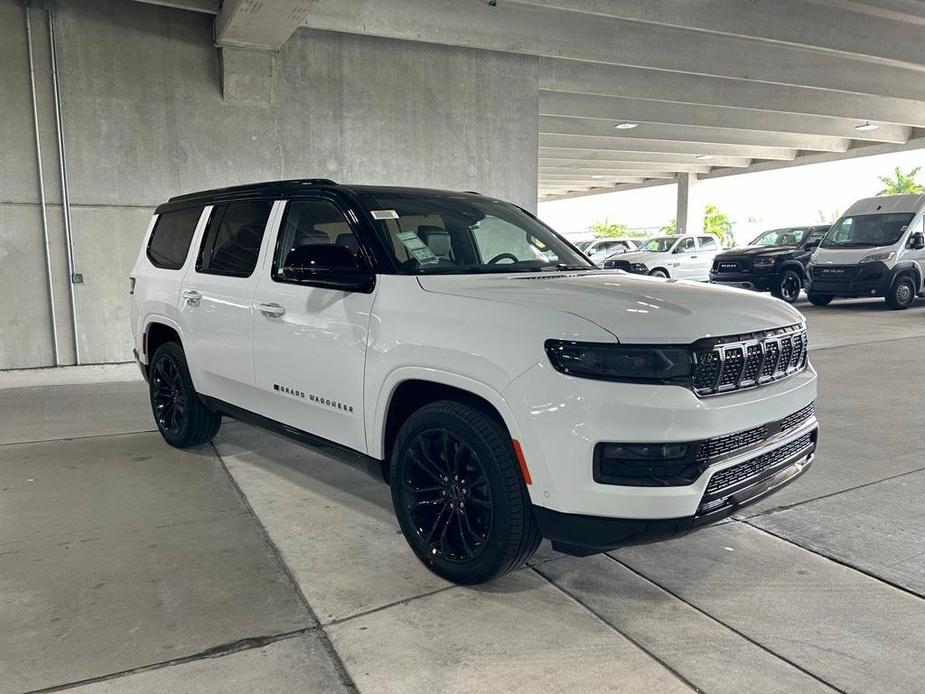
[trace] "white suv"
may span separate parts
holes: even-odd
[[[653,238],[643,243],[639,250],[625,253],[605,260],[602,264],[606,269],[618,269],[638,274],[646,274],[658,277],[707,281],[715,256],[723,250],[719,241],[712,233],[701,235],[672,235]]]
[[[816,376],[808,361],[802,315],[782,302],[745,291],[601,270],[531,214],[511,204],[470,193],[344,185],[315,179],[250,185],[175,197],[156,209],[132,274],[131,318],[137,359],[147,380],[156,424],[168,443],[180,447],[204,444],[216,434],[223,415],[245,420],[319,447],[329,456],[378,461],[391,488],[397,519],[413,551],[434,572],[459,583],[483,582],[523,564],[545,535],[561,551],[582,555],[676,535],[722,517],[788,483],[811,465],[816,445]]]

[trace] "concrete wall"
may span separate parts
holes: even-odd
[[[126,303],[127,277],[152,208],[172,194],[264,179],[322,177],[353,183],[385,183],[476,190],[503,197],[535,209],[537,185],[537,64],[531,57],[300,29],[275,57],[215,49],[210,16],[118,0],[67,0],[56,11],[61,91],[77,271],[84,275],[84,284],[75,286],[81,363],[123,361],[131,358]],[[0,323],[0,369],[48,366],[54,363],[40,215],[23,10],[15,0],[0,0]],[[45,12],[32,10],[41,133],[62,364],[74,363],[58,165]]]

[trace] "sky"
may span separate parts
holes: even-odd
[[[925,183],[925,149],[871,156],[836,162],[804,165],[772,171],[742,174],[697,182],[696,193],[703,204],[714,203],[730,217],[737,242],[745,243],[766,229],[832,221],[857,199],[876,195],[884,187],[877,177],[890,175],[897,165],[905,172],[917,166],[924,166],[917,180]],[[676,184],[541,203],[538,209],[539,217],[559,232],[570,236],[582,234],[593,223],[605,220],[626,224],[630,229],[646,229],[654,231],[676,216]]]

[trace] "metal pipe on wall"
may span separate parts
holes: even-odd
[[[25,2],[24,7],[27,41],[34,128],[40,202],[47,274],[55,365],[59,367],[60,361],[53,278],[47,215],[43,166],[42,159],[36,90],[34,55],[31,26],[30,2]]]
[[[76,296],[74,285],[80,283],[82,279],[75,269],[75,258],[70,213],[68,177],[67,172],[66,154],[60,105],[60,96],[58,76],[58,67],[54,23],[54,10],[49,7],[47,11],[48,20],[53,92],[56,121],[60,167],[64,226],[66,239],[72,326],[73,331],[75,355],[75,363],[80,366],[80,347],[76,303]]]

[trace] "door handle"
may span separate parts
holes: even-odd
[[[198,306],[203,295],[198,291],[194,289],[187,289],[182,291],[181,296],[189,305],[194,306]]]
[[[691,257],[691,259],[697,259],[698,257],[697,255],[693,255],[689,257]]]
[[[285,308],[281,305],[277,303],[259,303],[257,307],[260,312],[269,317],[277,317],[282,316],[285,312]]]

